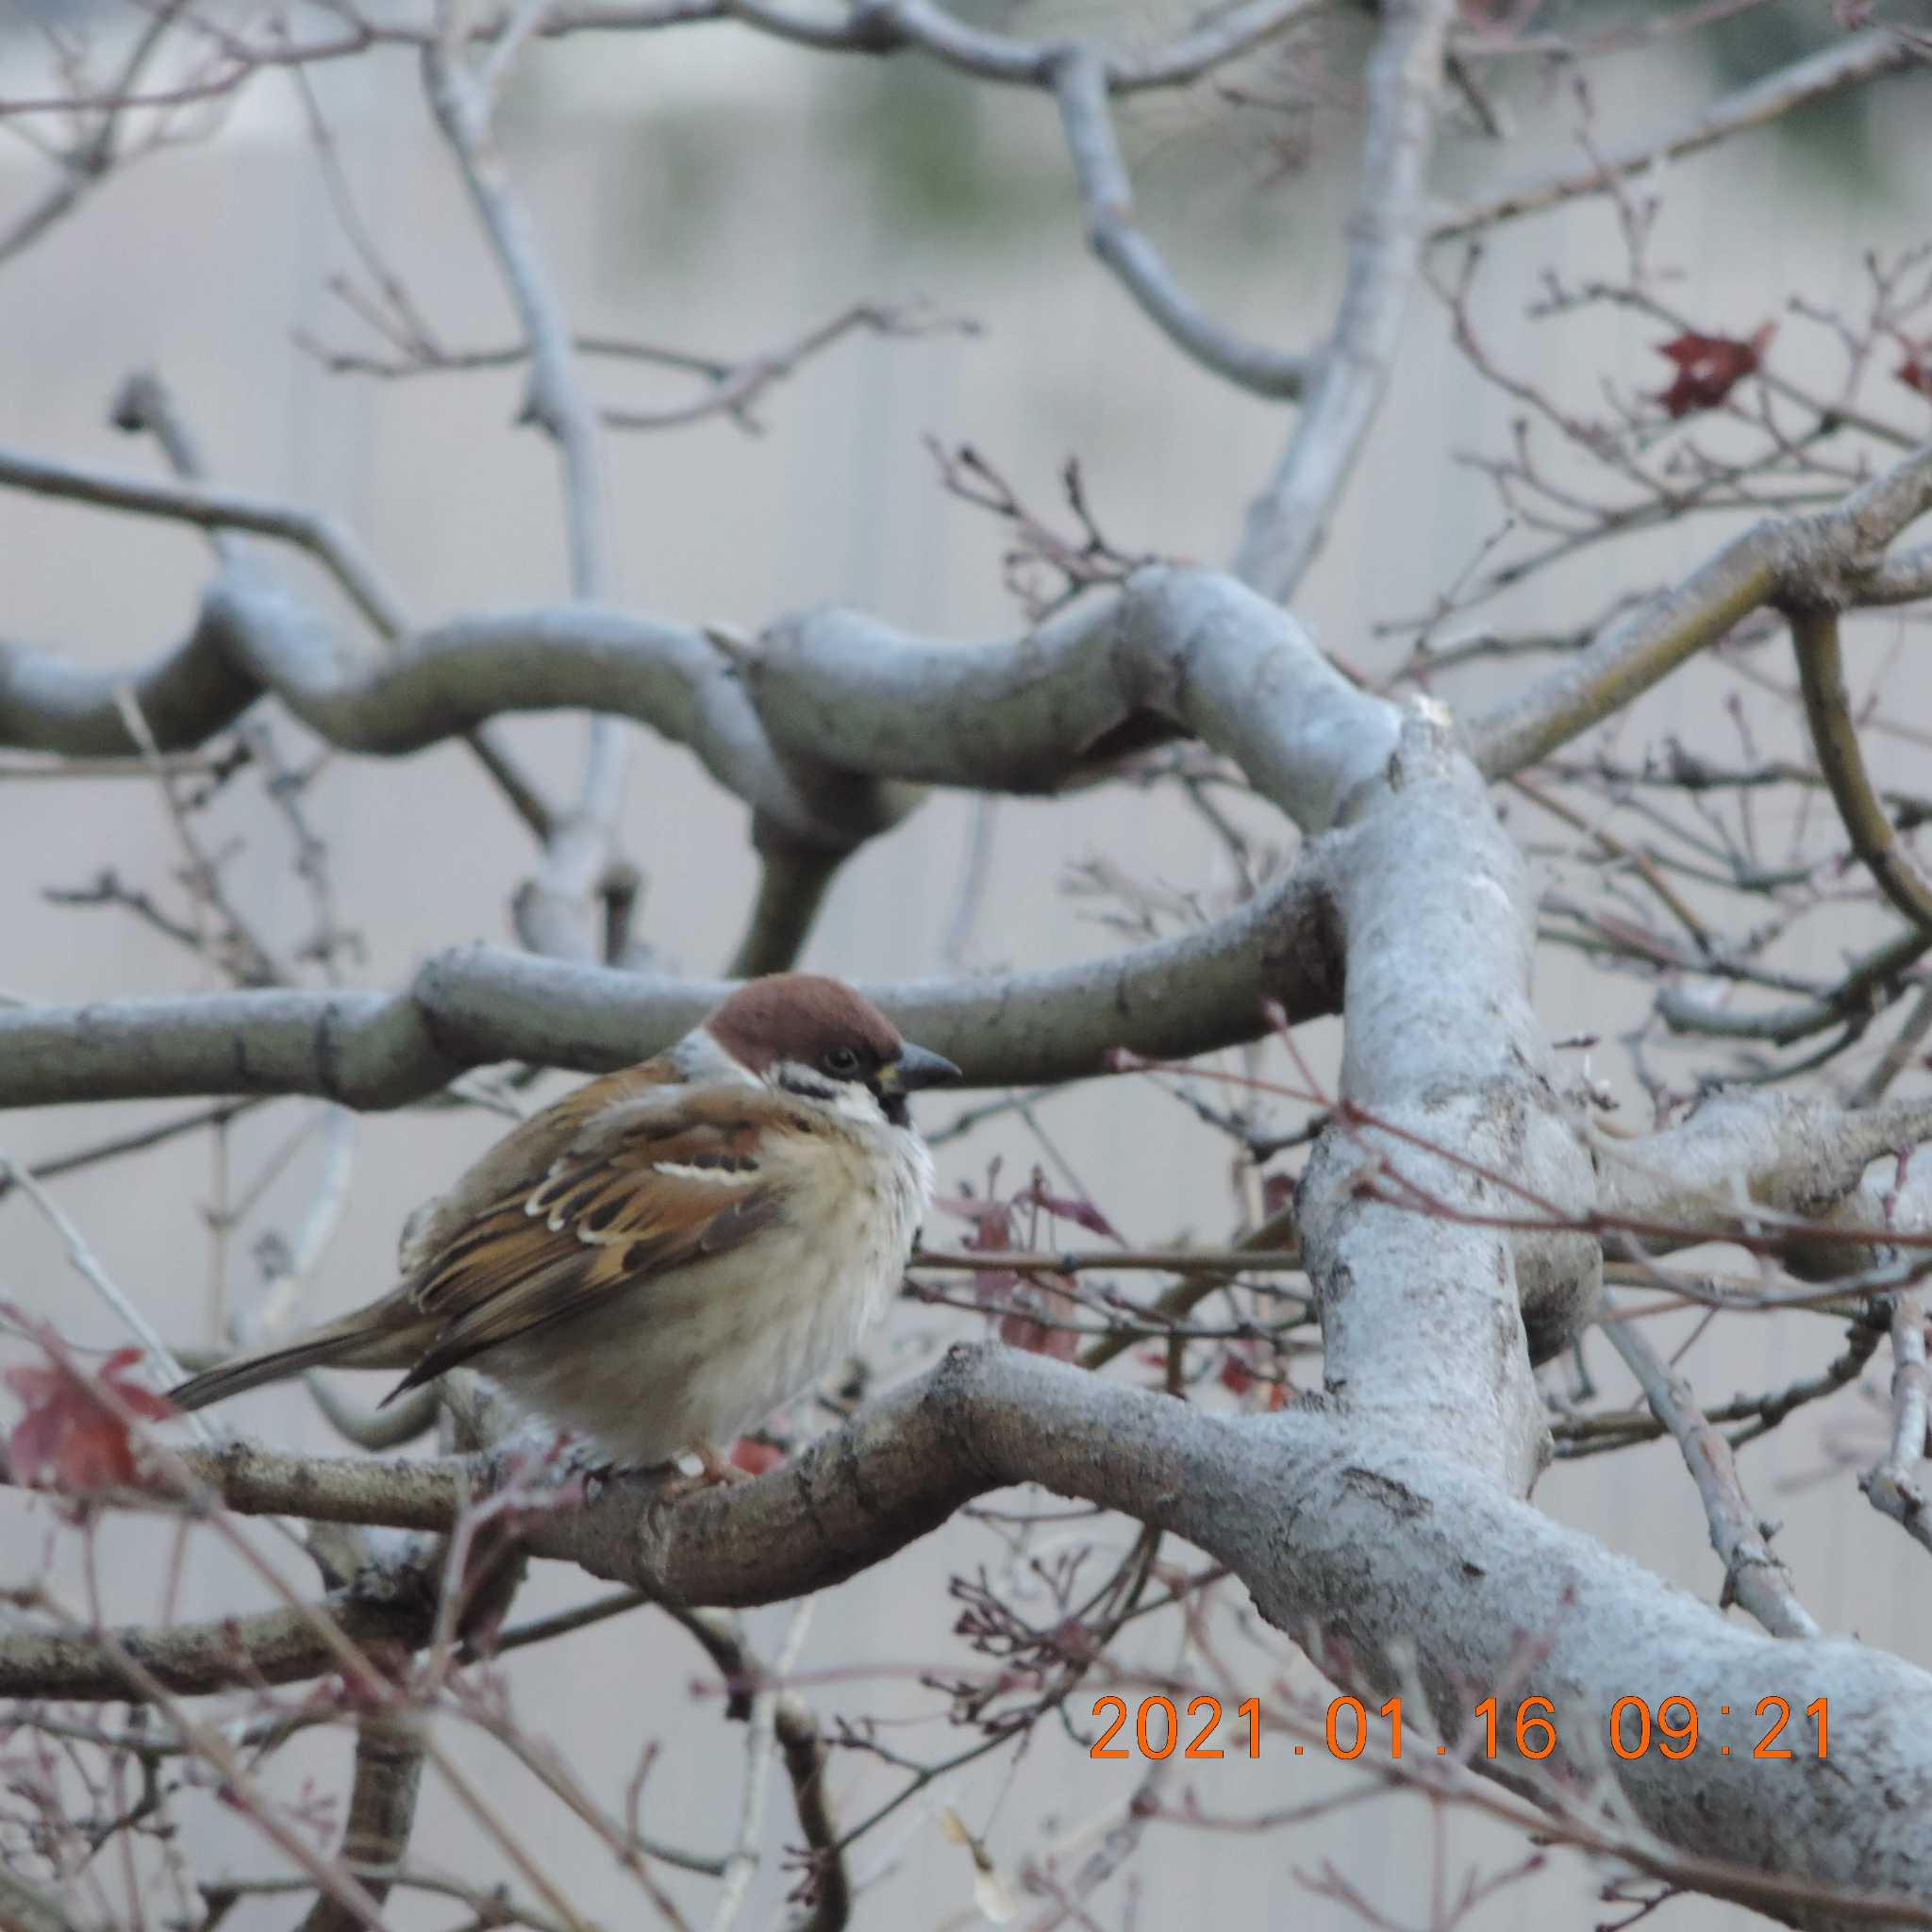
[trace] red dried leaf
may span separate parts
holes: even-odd
[[[963,1245],[975,1252],[997,1252],[1011,1249],[1015,1244],[1011,1227],[1011,1204],[962,1195],[935,1197],[934,1206],[971,1224],[973,1230]]]
[[[728,1458],[730,1464],[755,1476],[761,1475],[782,1465],[785,1460],[785,1452],[775,1445],[748,1437],[741,1437],[734,1444]]]
[[[1056,1284],[1068,1282],[1065,1275],[1035,1275],[1028,1278],[1033,1285],[1017,1290],[1015,1303],[998,1323],[998,1338],[1008,1345],[1060,1360],[1071,1360],[1076,1355],[1081,1337],[1069,1326],[1049,1324],[1069,1323],[1078,1311],[1079,1304]]]
[[[1107,1239],[1119,1242],[1123,1240],[1101,1210],[1091,1203],[1081,1198],[1053,1193],[1045,1189],[1042,1176],[1037,1174],[1027,1190],[1017,1198],[1018,1202],[1038,1207],[1052,1216],[1070,1221]]]
[[[1224,1358],[1219,1376],[1222,1386],[1237,1397],[1244,1396],[1254,1385],[1255,1378],[1246,1365],[1236,1355],[1230,1354]]]
[[[1742,340],[1690,331],[1657,346],[1658,351],[1676,365],[1677,374],[1670,388],[1655,396],[1674,420],[1721,405],[1740,380],[1757,371],[1776,325],[1767,322],[1749,338]]]
[[[1924,342],[1908,346],[1907,356],[1894,373],[1898,379],[1926,398],[1932,400],[1932,338]]]
[[[1066,1328],[1050,1326],[1028,1314],[1010,1311],[1001,1319],[997,1332],[1000,1341],[1008,1346],[1061,1360],[1071,1360],[1076,1352],[1079,1337]]]
[[[1018,1272],[1010,1269],[984,1269],[975,1272],[974,1278],[974,1292],[975,1300],[982,1306],[1005,1306],[1022,1282]]]
[[[25,1412],[8,1435],[8,1457],[17,1480],[81,1494],[135,1485],[139,1479],[136,1448],[122,1412],[148,1421],[162,1421],[175,1412],[165,1397],[128,1379],[127,1373],[142,1357],[141,1350],[129,1347],[110,1355],[92,1377],[55,1357],[44,1366],[20,1366],[5,1371],[4,1381],[25,1405]]]

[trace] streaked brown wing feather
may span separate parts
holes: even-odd
[[[439,1198],[412,1216],[402,1236],[400,1261],[405,1275],[417,1275],[490,1208],[520,1188],[535,1185],[565,1151],[580,1141],[596,1121],[669,1085],[675,1073],[662,1057],[591,1080],[525,1120],[488,1150]]]
[[[606,1294],[637,1290],[667,1269],[731,1249],[771,1224],[782,1208],[782,1189],[762,1177],[755,1152],[759,1131],[740,1094],[712,1089],[618,1110],[590,1123],[539,1180],[488,1205],[425,1263],[409,1295],[421,1316],[441,1322],[432,1343],[401,1387],[413,1387],[517,1335],[579,1312]]]

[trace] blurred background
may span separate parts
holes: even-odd
[[[782,344],[857,302],[910,303],[974,326],[898,340],[849,335],[764,396],[755,435],[727,419],[607,441],[619,603],[750,631],[801,605],[847,602],[940,637],[1010,635],[1024,622],[1001,575],[1002,528],[944,491],[924,439],[971,443],[1045,509],[1074,455],[1099,523],[1121,550],[1221,563],[1293,421],[1182,359],[1087,254],[1056,115],[1032,91],[980,87],[918,60],[821,57],[727,25],[533,46],[505,99],[503,141],[578,327],[733,358]],[[358,532],[420,623],[560,597],[564,549],[553,452],[517,418],[516,372],[379,378],[329,373],[302,342],[380,351],[330,283],[355,264],[306,113],[288,76],[271,73],[111,178],[0,274],[0,444],[76,462],[162,475],[155,449],[108,426],[109,399],[132,369],[161,374],[224,485],[330,511]],[[803,963],[870,978],[1046,966],[1118,947],[1117,903],[1069,890],[1095,859],[1213,913],[1238,887],[1221,841],[1174,795],[1117,786],[1054,802],[935,797],[841,875]],[[1921,79],[1879,86],[1669,171],[1652,251],[1675,307],[1726,334],[1777,319],[1776,366],[1829,388],[1840,367],[1831,331],[1786,314],[1788,298],[1857,308],[1868,257],[1932,236],[1932,116]],[[1358,131],[1358,28],[1344,23],[1313,51],[1242,68],[1243,103],[1204,87],[1123,110],[1142,218],[1191,289],[1232,325],[1286,349],[1313,343],[1335,300]],[[1295,608],[1351,666],[1386,675],[1409,646],[1376,627],[1426,613],[1503,521],[1491,484],[1457,458],[1505,448],[1517,408],[1457,355],[1440,300],[1420,291],[1382,418]],[[56,1183],[58,1201],[171,1340],[206,1344],[313,1201],[328,1141],[311,1104],[286,1100],[158,1150]],[[305,796],[357,954],[336,966],[350,984],[391,988],[440,947],[510,938],[508,898],[531,867],[530,841],[458,746],[392,761],[331,759]],[[180,854],[150,784],[0,780],[0,992],[31,1002],[209,989],[207,966],[123,910],[50,903],[105,868],[165,898]],[[646,1739],[663,1745],[643,1810],[654,1835],[712,1849],[733,1830],[741,1757],[687,1636],[647,1610],[506,1663],[517,1712],[615,1803]],[[1156,1823],[1131,1874],[1094,1902],[1105,1924],[1350,1923],[1298,1878],[1332,1862],[1396,1924],[1424,1921],[1435,1877],[1425,1807],[1378,1794],[1289,1832],[1231,1837]],[[997,1752],[905,1806],[856,1852],[862,1927],[977,1924],[973,1859],[940,1825],[948,1803],[1002,1865],[1091,1848],[1145,1773],[1043,1730],[1018,1763]],[[378,52],[309,74],[358,208],[447,344],[509,341],[515,323],[406,54]],[[96,666],[134,665],[182,636],[211,570],[204,541],[185,527],[0,492],[0,635]],[[1855,1491],[1883,1427],[1878,1373],[1743,1452],[1743,1476],[1819,1621],[1932,1666],[1912,1549]],[[1219,1237],[1245,1211],[1227,1145],[1150,1085],[1070,1089],[1037,1109],[1053,1152],[1012,1114],[941,1145],[942,1187],[1055,1160],[1133,1242]],[[918,1679],[968,1667],[946,1582],[983,1564],[1021,1593],[1027,1582],[988,1526],[958,1524],[822,1601],[799,1667],[815,1707],[901,1714],[908,1753],[945,1749],[944,1701]],[[1493,235],[1474,307],[1512,369],[1581,409],[1669,382],[1655,322],[1605,309],[1530,321],[1541,276],[1616,274],[1624,258],[1614,208],[1592,201]],[[641,924],[666,968],[721,972],[757,879],[744,809],[679,749],[641,740],[622,835],[649,878]],[[306,1287],[308,1312],[332,1313],[384,1288],[403,1217],[502,1128],[485,1112],[415,1112],[360,1120],[342,1221]],[[1695,1493],[1669,1442],[1552,1469],[1536,1498],[1553,1513],[1707,1599],[1721,1582]],[[1592,112],[1604,139],[1638,138],[1835,30],[1824,8],[1794,4],[1597,66]],[[1484,613],[1514,629],[1568,629],[1706,558],[1738,522],[1717,517],[1580,552]],[[1525,57],[1494,82],[1520,133],[1499,145],[1453,110],[1437,182],[1455,200],[1576,158],[1577,105],[1562,75]],[[609,1924],[639,1923],[631,1881],[501,1752],[452,1734],[477,1784],[531,1828],[579,1908]],[[1728,757],[1737,692],[1764,752],[1796,747],[1789,708],[1701,662],[1612,727],[1627,758],[1673,734]],[[246,776],[214,808],[233,893],[293,950],[313,916],[293,841]],[[1537,1000],[1551,1035],[1600,1034],[1590,1066],[1641,1126],[1649,1106],[1614,1038],[1647,1008],[1651,988],[1545,948]],[[1839,1352],[1836,1325],[1739,1316],[1706,1332],[1684,1364],[1706,1401],[1783,1385]],[[87,1344],[120,1339],[46,1227],[17,1195],[0,1204],[0,1291]],[[1213,1813],[1257,1811],[1363,1780],[1278,1750],[1172,1774]],[[1932,729],[1924,614],[1866,619],[1850,646],[1860,692],[1883,675],[1887,718]],[[46,28],[125,36],[120,10],[0,0],[0,96],[48,86]],[[0,1120],[0,1152],[31,1163],[186,1110],[160,1104],[48,1108]],[[1486,1928],[1592,1923],[1589,1874],[1562,1855],[1475,1915]],[[280,1869],[258,1833],[210,1799],[187,1810],[202,1872]],[[1186,19],[1150,5],[986,13],[1031,35],[1066,23],[1152,42]],[[136,1524],[111,1538],[110,1609],[153,1616],[165,1539]],[[234,1559],[201,1541],[175,1607],[189,1619],[266,1600]],[[978,1318],[902,1304],[875,1351],[889,1380]],[[0,1492],[8,1574],[74,1560],[44,1508]],[[495,1873],[432,1776],[415,1842],[425,1863]],[[271,1393],[234,1407],[236,1424],[294,1447],[337,1442],[306,1401]],[[575,782],[581,721],[513,720],[508,737],[561,790]],[[325,1730],[280,1754],[277,1789],[341,1790],[347,1736]],[[1795,939],[1784,963],[1822,974],[1887,927],[1851,913]],[[1286,1641],[1257,1624],[1230,1666],[1253,1683],[1314,1681]],[[595,374],[606,400],[666,406],[694,393],[677,375],[614,365]],[[1554,891],[1590,871],[1560,827],[1509,809]],[[871,1757],[841,1753],[832,1769],[841,1814],[858,1817],[894,1788]],[[45,164],[24,142],[0,140],[0,222],[42,190]],[[1513,1863],[1521,1842],[1461,1815],[1448,1872]],[[1507,659],[1444,677],[1439,693],[1474,709],[1533,673]],[[540,1566],[518,1616],[584,1600],[588,1579]],[[792,1877],[769,1855],[744,1923],[779,1924]],[[1693,1900],[1658,1915],[1680,1932],[1743,1924],[1750,1914]],[[1874,737],[1867,747],[1881,781],[1924,764],[1920,741]],[[355,650],[373,648],[317,575],[289,560]],[[454,1907],[397,1895],[396,1926],[458,1924]],[[294,1922],[290,1899],[238,1906],[234,1932]],[[1896,386],[1889,420],[1932,434],[1932,402]],[[1694,1043],[1659,1060],[1678,1085],[1724,1063]],[[1247,811],[1257,843],[1292,850],[1292,829]],[[274,738],[299,763],[316,747],[271,711]],[[1172,1626],[1126,1654],[1167,1668]],[[1333,1067],[1334,1024],[1307,1029],[1320,1068]],[[776,1786],[770,1845],[797,1836]],[[790,1612],[749,1618],[769,1651]],[[973,1103],[925,1104],[930,1130]],[[1629,18],[1584,7],[1559,26]],[[707,1890],[667,1879],[702,1917]]]

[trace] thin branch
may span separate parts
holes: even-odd
[[[601,603],[608,595],[608,512],[595,412],[581,375],[569,321],[526,212],[513,190],[491,125],[493,90],[502,78],[502,64],[493,55],[473,72],[460,50],[438,43],[425,52],[425,79],[433,111],[451,149],[523,324],[532,360],[525,412],[556,443],[562,466],[572,597],[579,603]],[[538,949],[558,958],[588,959],[597,957],[592,908],[597,887],[608,869],[633,740],[623,723],[599,711],[593,715],[578,802],[547,841],[542,867],[518,906],[520,924]],[[539,8],[526,8],[518,16],[534,25]]]
[[[75,1268],[87,1279],[171,1384],[184,1378],[184,1370],[135,1301],[118,1285],[100,1261],[75,1223],[49,1195],[33,1172],[0,1152],[0,1180],[9,1188],[17,1186],[58,1235]],[[213,1441],[212,1430],[205,1424],[195,1431],[204,1441]]]
[[[1440,102],[1445,37],[1457,10],[1452,0],[1386,0],[1367,81],[1369,105],[1360,179],[1349,225],[1349,267],[1333,325],[1313,359],[1299,420],[1273,475],[1250,507],[1232,569],[1243,580],[1276,601],[1290,599],[1324,539],[1330,517],[1378,410],[1389,377],[1422,252],[1422,203]]]
[[[1932,1374],[1928,1374],[1924,1311],[1916,1294],[1904,1293],[1894,1303],[1890,1333],[1894,1364],[1891,1391],[1893,1424],[1886,1457],[1860,1479],[1860,1487],[1874,1507],[1900,1524],[1913,1540],[1932,1551],[1932,1513],[1917,1475],[1925,1453],[1928,1417],[1932,1417]]]
[[[207,530],[241,530],[287,542],[310,554],[333,576],[380,637],[394,641],[409,628],[399,601],[353,534],[325,513],[192,482],[161,482],[0,450],[0,487],[186,523]]]
[[[197,487],[206,475],[205,459],[169,389],[154,371],[138,371],[124,381],[110,411],[116,426],[130,434],[145,432],[154,435],[177,476]],[[397,596],[374,576],[352,536],[312,513],[283,508],[292,532],[314,521],[331,543],[349,546],[344,554],[325,559],[353,600],[359,602],[358,584],[381,614],[372,616],[378,638],[392,645],[402,634],[404,620]],[[518,813],[541,839],[549,836],[556,813],[534,778],[524,772],[492,725],[479,724],[465,735],[472,751]],[[232,562],[237,553],[227,532],[238,525],[224,523],[206,525],[217,556]],[[165,770],[164,755],[143,746],[149,764]],[[297,68],[298,85],[306,104],[314,111],[306,78]],[[343,576],[344,567],[360,575]]]
[[[1108,71],[1102,54],[1089,46],[1073,46],[1053,64],[1053,85],[1079,191],[1089,245],[1169,340],[1197,362],[1254,393],[1289,400],[1302,394],[1309,371],[1309,359],[1251,342],[1208,314],[1181,288],[1159,252],[1133,218],[1132,189],[1108,107]]]
[[[745,1717],[747,1726],[737,1832],[732,1849],[726,1857],[720,1892],[713,1909],[710,1932],[729,1932],[737,1921],[758,1865],[770,1764],[776,1744],[777,1688],[794,1670],[810,1624],[813,1603],[809,1597],[799,1604],[791,1615],[770,1677],[754,1666],[749,1674],[753,1689]]]
[[[0,1866],[0,1923],[10,1932],[88,1932],[83,1921],[67,1913],[53,1896]]]
[[[1737,133],[1770,123],[1802,106],[1885,75],[1902,72],[1926,60],[1925,53],[1885,26],[1874,26],[1735,91],[1674,129],[1628,143],[1592,158],[1588,167],[1563,172],[1512,190],[1492,200],[1437,221],[1427,236],[1432,242],[1474,233],[1488,226],[1580,197],[1609,192],[1616,182],[1666,161],[1705,149]]]
[[[1818,1638],[1821,1629],[1799,1602],[1782,1562],[1772,1552],[1766,1536],[1742,1490],[1730,1446],[1697,1407],[1688,1381],[1671,1371],[1641,1333],[1627,1321],[1606,1320],[1603,1329],[1641,1384],[1654,1413],[1674,1437],[1705,1506],[1711,1543],[1724,1566],[1724,1603],[1735,1599],[1774,1637]]]
[[[1932,936],[1932,889],[1899,839],[1866,770],[1845,685],[1837,612],[1823,606],[1794,608],[1789,616],[1812,745],[1855,851],[1888,898],[1921,930]]]

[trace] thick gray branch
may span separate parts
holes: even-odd
[[[1501,1724],[1494,1771],[1551,1806],[1567,1802],[1558,1778],[1609,1777],[1664,1851],[1722,1865],[1690,1878],[1807,1926],[1855,1923],[1790,1890],[1839,1887],[1923,1899],[1932,1892],[1932,1773],[1923,1744],[1932,1715],[1932,1676],[1844,1639],[1783,1643],[1756,1634],[1516,1499],[1426,1428],[1339,1392],[1264,1419],[1226,1420],[1032,1356],[987,1346],[961,1350],[759,1482],[649,1511],[647,1484],[620,1481],[587,1507],[535,1521],[534,1548],[675,1603],[753,1605],[841,1581],[931,1530],[972,1496],[1027,1480],[1137,1516],[1193,1541],[1237,1572],[1267,1615],[1350,1681],[1407,1692],[1400,1659],[1417,1657],[1440,1736],[1455,1738],[1488,1693],[1552,1699],[1559,1751],[1541,1770],[1515,1756],[1511,1723]],[[465,1489],[453,1465],[286,1457],[241,1447],[189,1457],[238,1509],[446,1527]],[[1607,1748],[1608,1710],[1624,1695],[1657,1704],[1674,1694],[1697,1704],[1714,1747],[1682,1760],[1613,1758]],[[1818,1762],[1794,1715],[1792,1761],[1754,1759],[1763,1698],[1829,1702],[1830,1757]]]
[[[779,621],[745,658],[745,676],[759,715],[781,749],[816,752],[842,771],[985,790],[1044,792],[1110,764],[1131,748],[1189,734],[1235,758],[1254,785],[1311,834],[1329,825],[1351,791],[1378,777],[1397,737],[1395,708],[1359,693],[1326,662],[1295,619],[1218,573],[1157,567],[1138,573],[1116,597],[1074,611],[1015,641],[966,645],[916,640],[858,613],[833,609]]]
[[[437,956],[399,993],[270,991],[0,1008],[0,1107],[205,1092],[309,1092],[361,1108],[395,1107],[435,1091],[470,1067],[516,1058],[593,1073],[630,1063],[670,1043],[728,991],[728,981],[680,981],[554,962],[477,945]],[[863,986],[909,1034],[958,1062],[974,1085],[1029,1084],[1098,1074],[1115,1045],[1158,1058],[1179,1058],[1255,1038],[1263,1031],[1262,1000],[1273,997],[1299,1019],[1337,1010],[1325,888],[1298,871],[1216,924],[1111,958],[1036,974]]]

